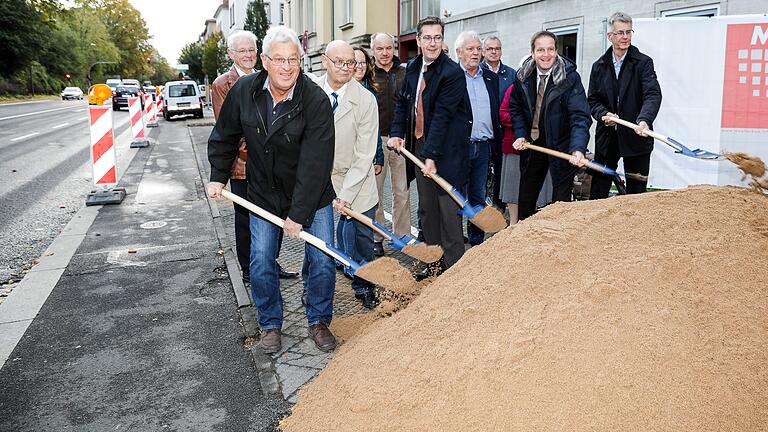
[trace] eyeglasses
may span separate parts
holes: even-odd
[[[485,51],[494,52],[501,51],[501,48],[499,47],[487,47],[484,49]]]
[[[292,67],[294,67],[298,66],[300,62],[299,58],[293,57],[287,59],[285,58],[273,58],[267,55],[265,55],[270,61],[278,65],[279,66],[284,66],[287,64]]]
[[[626,36],[630,36],[635,32],[631,29],[625,31],[621,31],[611,32],[612,35],[622,37]]]
[[[357,70],[357,69],[361,70],[365,69],[367,65],[366,64],[365,62],[357,62],[355,67],[353,68]]]
[[[441,35],[429,36],[431,35],[426,35],[420,37],[422,41],[426,43],[430,43],[434,41],[436,43],[441,43],[443,40],[443,36]]]
[[[250,55],[256,54],[257,50],[255,49],[238,49],[233,51],[237,53],[237,54],[241,55],[248,54],[252,54]]]
[[[324,56],[335,66],[340,69],[344,67],[346,67],[349,69],[353,69],[357,67],[358,64],[359,63],[353,60],[331,59],[328,56]]]

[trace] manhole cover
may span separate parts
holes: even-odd
[[[149,221],[140,225],[141,228],[146,229],[154,229],[161,228],[167,225],[167,222],[163,221]]]

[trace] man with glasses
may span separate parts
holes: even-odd
[[[374,76],[378,89],[378,106],[380,130],[383,142],[389,139],[392,120],[394,114],[398,93],[403,83],[405,76],[405,68],[394,53],[394,37],[386,33],[377,33],[371,36],[371,46],[375,62]],[[377,187],[380,204],[376,211],[376,219],[381,225],[385,223],[383,203],[384,185],[387,175],[391,175],[392,205],[392,220],[393,232],[399,237],[411,234],[411,224],[409,190],[406,173],[406,159],[386,146],[383,150],[384,156],[384,164],[381,171],[376,177]],[[384,256],[383,243],[383,238],[375,232],[374,255],[379,256]]]
[[[239,77],[253,73],[257,58],[257,37],[249,31],[238,30],[230,35],[227,39],[227,54],[233,62],[232,68],[227,72],[217,77],[211,85],[211,89],[214,118],[218,118],[221,107],[229,91]],[[243,283],[250,284],[250,232],[249,211],[235,203],[235,216],[234,220],[236,252],[242,273]],[[247,150],[245,139],[241,138],[239,146],[239,152],[230,172],[230,187],[233,193],[243,198],[247,198],[246,168]],[[285,271],[278,262],[278,271],[281,278],[296,278],[299,273]],[[282,235],[278,244],[282,244]],[[278,256],[280,247],[278,246]]]
[[[464,73],[458,64],[452,61],[442,50],[444,23],[438,17],[427,17],[419,21],[417,28],[417,44],[422,52],[407,67],[405,81],[400,92],[387,146],[398,151],[403,145],[424,161],[425,167],[416,178],[419,197],[419,213],[426,243],[430,245],[440,245],[444,251],[444,256],[437,273],[453,265],[460,259],[465,250],[462,231],[462,222],[458,206],[445,191],[427,176],[432,173],[437,173],[460,191],[467,183],[469,174],[468,145],[471,128],[471,116]],[[427,277],[429,273],[420,273],[417,278]],[[411,171],[414,165],[408,164]]]
[[[651,153],[653,149],[653,139],[646,135],[645,130],[651,129],[660,108],[662,96],[661,91],[654,68],[653,60],[632,45],[632,18],[625,13],[617,12],[609,17],[607,37],[612,46],[593,64],[589,82],[588,99],[592,115],[597,121],[595,140],[595,161],[615,169],[621,157],[623,160],[625,172],[647,176],[649,172]],[[612,177],[592,172],[590,199],[607,198],[612,184]],[[647,182],[633,177],[626,177],[626,189],[629,194],[646,192]],[[635,130],[616,125],[611,119],[614,114],[625,120],[636,123],[639,127]]]
[[[335,154],[331,177],[336,196],[333,206],[341,215],[336,229],[337,247],[358,262],[362,260],[369,262],[373,260],[373,230],[367,226],[345,216],[342,209],[349,208],[370,218],[374,218],[378,199],[373,163],[378,141],[378,109],[374,95],[353,78],[356,62],[353,47],[343,40],[335,40],[328,44],[322,61],[327,73],[314,80],[324,90],[334,111],[335,139]],[[377,303],[374,291],[374,285],[353,275],[352,285],[356,298],[362,301],[365,308],[372,309]]]
[[[334,158],[334,137],[333,112],[326,93],[299,69],[303,51],[295,32],[284,26],[275,26],[268,30],[263,42],[262,60],[265,70],[239,79],[231,89],[220,110],[218,119],[209,139],[208,154],[212,173],[207,189],[211,198],[218,198],[238,153],[239,139],[245,137],[248,149],[247,171],[248,199],[267,211],[284,219],[283,233],[297,239],[303,229],[331,245],[333,241],[333,200],[335,196],[330,177]],[[250,217],[251,241],[251,287],[262,333],[259,345],[265,353],[275,353],[281,350],[281,330],[283,322],[283,303],[275,258],[281,229],[252,213]],[[326,352],[335,349],[336,340],[328,328],[332,320],[336,272],[333,258],[306,243],[302,275],[307,294],[306,311],[310,335],[319,349]]]

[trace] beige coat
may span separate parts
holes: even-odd
[[[376,150],[379,117],[377,103],[373,94],[352,78],[334,114],[335,132],[335,154],[331,177],[336,196],[350,203],[352,209],[358,212],[365,212],[378,203],[378,197],[373,162]],[[324,75],[313,79],[322,89],[326,79]]]

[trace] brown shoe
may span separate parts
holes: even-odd
[[[269,354],[278,353],[281,349],[281,329],[267,329],[262,331],[261,338],[258,345],[265,353]]]
[[[324,352],[328,352],[333,351],[336,347],[336,338],[323,322],[309,327],[309,333],[318,349]]]

